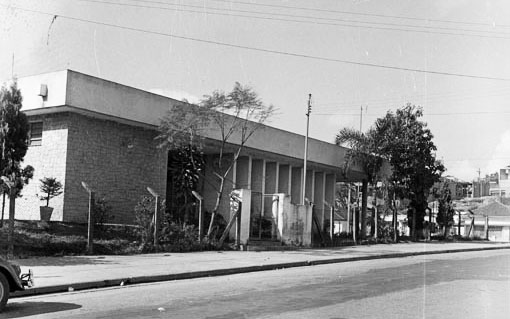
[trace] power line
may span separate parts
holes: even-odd
[[[386,65],[331,58],[310,55],[269,49],[253,47],[217,41],[184,36],[168,33],[147,30],[131,27],[118,25],[110,23],[94,21],[86,19],[73,17],[36,10],[17,7],[16,6],[0,4],[2,6],[28,12],[36,13],[51,16],[56,16],[61,19],[66,19],[121,29],[150,34],[203,43],[211,44],[228,47],[247,50],[274,54],[322,61],[362,66],[383,69],[403,71],[437,75],[476,79],[500,81],[510,81],[510,78],[496,77],[448,72],[427,70]]]
[[[364,99],[363,102],[371,105],[380,104],[384,102],[391,103],[398,102],[403,100],[418,99],[428,99],[426,101],[446,98],[447,99],[460,97],[465,98],[479,98],[503,96],[510,94],[509,87],[494,87],[489,90],[484,90],[488,94],[473,94],[473,90],[458,90],[446,93],[424,93],[408,94],[404,96],[389,96],[378,98]],[[337,101],[329,100],[321,103],[317,103],[316,107],[318,107],[322,110],[335,108],[342,104],[357,104],[356,100],[351,100],[351,102],[345,102],[345,100]],[[350,106],[353,108],[358,108],[358,106]]]
[[[293,15],[268,13],[266,12],[257,12],[242,10],[211,8],[205,8],[201,6],[181,4],[172,4],[164,3],[168,6],[175,6],[199,8],[203,10],[178,9],[174,8],[150,6],[135,4],[120,3],[107,1],[91,0],[75,0],[84,2],[106,4],[121,6],[166,10],[175,11],[195,13],[205,13],[209,15],[216,15],[234,17],[238,17],[254,19],[278,21],[309,24],[335,26],[352,28],[356,28],[391,31],[408,32],[454,36],[472,37],[494,39],[501,39],[510,40],[510,33],[503,32],[483,31],[477,30],[457,29],[458,31],[465,32],[489,33],[507,35],[509,36],[484,35],[480,34],[457,33],[447,32],[410,29],[405,29],[393,27],[380,27],[365,25],[356,25],[344,23],[334,23],[277,18],[247,15],[205,11],[203,9],[212,10],[219,10],[224,11],[276,15],[293,17]],[[336,21],[341,21],[357,23],[381,25],[399,25],[393,24],[336,19]],[[421,26],[412,26],[408,25],[407,27],[420,28],[430,28]],[[154,3],[157,1],[137,0],[133,1],[137,1]],[[318,19],[327,19],[325,18],[315,18]],[[456,30],[451,28],[445,28],[449,29]]]
[[[432,103],[440,101],[463,101],[467,100],[471,101],[475,99],[484,99],[491,98],[508,96],[510,92],[504,92],[506,93],[481,95],[468,95],[464,96],[460,94],[450,95],[443,95],[445,96],[438,95],[429,97],[427,96],[419,96],[413,97],[414,103],[421,104],[418,100],[427,103]],[[363,101],[372,107],[370,108],[379,110],[392,108],[391,104],[395,104],[404,105],[411,101],[411,97],[402,98],[398,97],[393,97],[395,98],[364,100]],[[359,101],[344,102],[338,102],[335,106],[319,105],[317,106],[320,112],[334,112],[340,108],[345,111],[345,109],[356,109],[355,104],[359,103]]]
[[[467,158],[457,159],[442,159],[442,161],[447,162],[460,162],[468,160],[471,161],[480,161],[493,160],[497,160],[510,159],[510,157],[504,157],[486,158],[471,158],[465,157]]]
[[[436,30],[444,30],[464,32],[473,32],[504,35],[510,35],[508,32],[480,30],[463,29],[447,27],[416,25],[397,23],[378,22],[333,18],[329,18],[314,16],[287,14],[262,11],[244,10],[201,6],[185,4],[178,4],[149,0],[130,0],[128,1],[156,4],[163,4],[167,6],[172,6],[198,8],[205,10],[211,10],[257,14],[297,18],[312,19],[327,21],[334,21],[375,25],[381,25],[385,26],[418,28]],[[75,0],[78,1],[103,3],[127,6],[133,6],[145,8],[151,8],[175,10],[165,7],[144,6],[140,5],[112,2],[108,1],[90,0]],[[414,31],[412,30],[402,30],[405,31]],[[464,35],[462,34],[454,34],[457,35]],[[293,20],[288,20],[291,21],[298,22]],[[306,20],[301,22],[307,22]]]
[[[510,25],[500,24],[495,24],[465,21],[434,19],[413,17],[405,16],[389,15],[368,13],[364,13],[349,11],[345,11],[329,9],[322,9],[306,7],[288,6],[284,5],[268,4],[254,3],[243,1],[219,0],[210,0],[212,1],[228,3],[234,3],[253,6],[257,6],[277,8],[302,10],[319,12],[348,14],[353,15],[374,17],[410,20],[428,22],[435,22],[456,24],[463,25],[483,26],[496,27],[494,26],[508,28]]]
[[[423,115],[426,116],[449,116],[456,115],[454,116],[463,115],[485,115],[506,114],[510,114],[510,111],[502,111],[500,112],[496,111],[492,112],[488,111],[480,111],[476,112],[462,112],[434,113],[430,113],[424,112]],[[322,113],[318,112],[320,113],[315,113],[315,115],[326,115],[330,116],[332,115],[353,116],[360,116],[360,114],[358,113],[342,113],[338,112],[326,113]],[[380,114],[368,113],[363,114],[366,116],[380,116]]]

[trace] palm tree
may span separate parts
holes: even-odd
[[[346,173],[349,167],[354,164],[358,164],[362,167],[365,177],[362,181],[362,201],[360,239],[366,238],[366,225],[367,199],[368,183],[374,183],[378,177],[379,172],[383,164],[382,151],[381,145],[383,140],[380,132],[383,131],[377,128],[371,128],[365,133],[359,131],[351,128],[344,128],[339,131],[335,139],[335,143],[340,146],[342,145],[348,147],[347,155],[344,164],[344,172]],[[358,228],[354,227],[353,231]]]

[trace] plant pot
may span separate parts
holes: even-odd
[[[43,221],[50,221],[51,216],[53,211],[53,207],[44,206],[40,206],[40,220]]]

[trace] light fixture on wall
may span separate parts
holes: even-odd
[[[46,84],[41,84],[40,87],[39,93],[38,95],[42,97],[43,97],[43,99],[47,98],[48,92],[48,88]]]

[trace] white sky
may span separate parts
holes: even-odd
[[[510,109],[507,101],[510,95],[510,1],[446,0],[425,1],[385,0],[370,1],[326,0],[309,1],[227,0],[124,0],[0,0],[0,79],[7,79],[13,71],[19,77],[69,68],[78,71],[179,99],[185,98],[193,102],[216,89],[229,91],[236,81],[252,86],[264,101],[277,107],[280,113],[268,124],[301,134],[305,133],[307,97],[310,92],[313,96],[310,137],[332,142],[337,131],[344,126],[360,128],[360,106],[364,105],[363,130],[367,129],[376,118],[409,102],[423,107],[426,121],[435,136],[438,158],[443,159],[450,175],[467,180],[477,177],[480,167],[482,176],[510,163]],[[506,79],[502,81],[397,70],[330,61],[339,60],[412,69]],[[279,54],[197,41],[196,39],[293,54]],[[29,12],[25,9],[48,13]],[[302,55],[324,59],[306,58]]]

